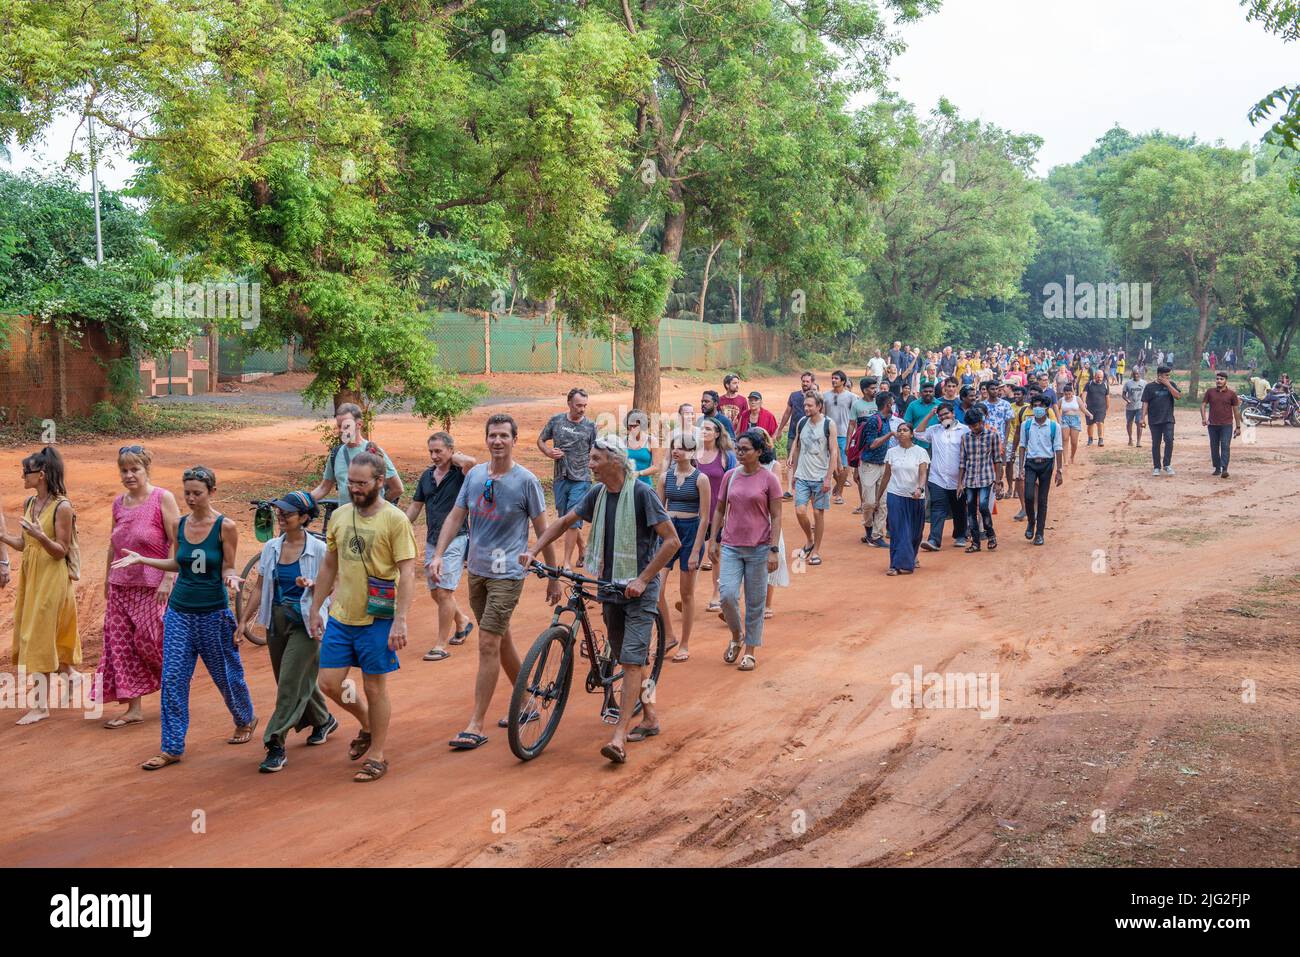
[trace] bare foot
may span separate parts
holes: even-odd
[[[15,723],[18,725],[28,725],[36,723],[49,717],[49,711],[46,709],[33,708]]]

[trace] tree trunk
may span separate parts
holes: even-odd
[[[748,297],[747,310],[750,324],[762,324],[764,320],[763,312],[764,292],[764,280],[757,275],[751,279]]]
[[[634,388],[633,399],[635,407],[653,415],[660,411],[661,394],[660,386],[659,322],[658,316],[650,328],[633,329]],[[684,203],[680,194],[680,188],[675,185],[670,191],[669,199],[672,204],[665,216],[664,230],[660,252],[673,264],[678,263],[687,218]]]
[[[1208,288],[1198,299],[1198,321],[1190,370],[1189,395],[1192,400],[1196,400],[1198,396],[1200,369],[1202,356],[1213,330],[1210,320],[1210,294]]]
[[[711,266],[714,257],[722,245],[722,241],[719,241],[711,247],[705,263],[702,281],[702,286],[699,298],[698,311],[698,321],[703,322],[705,318],[705,303],[709,286]]]
[[[364,408],[361,393],[354,388],[341,388],[333,395],[333,403],[335,411],[342,405],[348,403],[353,403]]]

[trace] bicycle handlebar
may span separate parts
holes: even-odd
[[[535,559],[531,564],[530,570],[540,578],[549,577],[559,579],[567,579],[579,585],[593,585],[602,590],[622,593],[628,582],[608,581],[588,577],[554,566],[549,566]]]

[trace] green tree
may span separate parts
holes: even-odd
[[[1199,358],[1225,311],[1234,309],[1248,290],[1257,287],[1270,272],[1267,250],[1281,242],[1285,218],[1267,202],[1266,188],[1255,179],[1253,161],[1245,152],[1204,146],[1182,149],[1168,144],[1149,143],[1112,161],[1097,182],[1104,233],[1124,270],[1152,282],[1156,303],[1179,297],[1192,304],[1196,316],[1186,338],[1191,351],[1191,397],[1196,398],[1199,384]]]
[[[896,135],[903,148],[901,166],[894,189],[869,205],[873,222],[883,237],[883,252],[866,263],[863,285],[872,332],[882,341],[898,338],[933,346],[944,338],[943,311],[947,303],[962,299],[1013,298],[1017,293],[1019,282],[1034,249],[1033,216],[1043,203],[1028,174],[1041,141],[1035,136],[1016,135],[975,120],[962,120],[953,104],[944,100],[929,118],[919,122],[908,106],[897,106]]]

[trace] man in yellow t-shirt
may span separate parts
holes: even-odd
[[[391,713],[385,675],[400,668],[395,652],[407,644],[407,615],[418,584],[415,567],[416,545],[411,523],[401,510],[381,497],[386,467],[382,458],[370,452],[362,452],[352,457],[347,478],[350,503],[337,508],[330,520],[326,540],[326,556],[314,585],[309,628],[313,637],[321,641],[319,686],[326,695],[357,718],[362,728],[350,746],[349,755],[354,761],[370,753],[353,780],[360,782],[377,781],[389,768],[383,752]],[[366,701],[344,699],[344,682],[353,665],[362,669]],[[334,595],[327,625],[320,614],[324,599]]]

